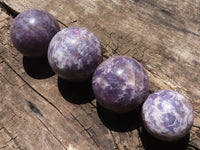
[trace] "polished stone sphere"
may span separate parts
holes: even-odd
[[[103,58],[102,56],[102,52],[100,43],[96,36],[91,32],[87,29],[82,27],[71,27],[64,29],[57,33],[54,37],[50,43],[48,51],[48,57],[49,63],[55,73],[60,77],[69,81],[76,82],[85,80],[91,77],[97,66],[101,63]]]
[[[182,138],[188,134],[192,126],[194,118],[193,113],[193,108],[191,104],[188,99],[179,93],[171,90],[161,90],[159,91],[154,93],[149,96],[143,105],[142,110],[142,118],[144,125],[144,126],[149,133],[156,138],[161,140],[168,141],[173,141],[178,140]]]
[[[124,56],[115,56],[108,59],[98,66],[93,76],[92,85],[95,96],[98,103],[105,108],[110,110],[114,112],[123,113],[129,112],[137,108],[144,102],[148,95],[149,83],[149,79],[147,74],[142,65],[132,58]]]
[[[25,56],[34,57],[38,57],[45,56],[47,52],[49,44],[52,38],[60,29],[59,25],[57,21],[52,15],[47,12],[42,10],[33,9],[22,12],[18,15],[14,20],[11,26],[10,31],[11,41],[12,39],[13,44],[16,48],[18,50]]]

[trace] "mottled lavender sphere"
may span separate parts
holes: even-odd
[[[38,57],[46,55],[47,53],[49,43],[54,35],[60,30],[59,24],[58,23],[51,14],[42,10],[32,9],[33,10],[28,10],[21,13],[15,18],[11,26],[10,31],[11,41],[12,39],[13,44],[16,48],[18,50],[25,56],[34,57]]]
[[[142,117],[144,125],[144,126],[149,133],[156,138],[161,140],[168,141],[173,141],[178,140],[182,138],[188,134],[192,126],[194,117],[193,116],[193,108],[190,102],[182,95],[177,92],[170,90],[161,90],[157,92],[150,95],[145,102],[142,107]]]
[[[59,77],[73,82],[76,81],[82,81],[87,79],[92,76],[96,68],[102,61],[102,52],[100,43],[96,36],[91,32],[88,29],[80,27],[70,27],[65,29],[64,29],[57,33],[54,37],[50,43],[48,51],[48,58],[50,66],[51,66],[55,73],[57,73]]]
[[[137,108],[142,104],[147,97],[148,95],[148,89],[149,81],[148,76],[142,65],[132,58],[124,56],[116,56],[108,59],[98,66],[93,76],[92,85],[93,89],[97,102],[105,108],[110,110],[114,112],[123,113],[129,112]]]

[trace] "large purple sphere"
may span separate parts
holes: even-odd
[[[23,55],[33,57],[38,57],[46,55],[48,48],[49,43],[54,35],[60,30],[60,28],[56,20],[52,15],[47,12],[41,10],[33,9],[32,10],[28,10],[21,13],[15,18],[12,24],[10,29],[10,33],[11,39],[14,45]]]
[[[96,36],[91,32],[85,28],[79,27],[70,27],[65,29],[64,29],[57,33],[54,37],[50,43],[48,51],[48,57],[49,63],[52,68],[58,75],[60,77],[70,81],[80,81],[88,79],[92,75],[96,68],[102,61],[102,52],[100,43]]]
[[[105,108],[115,112],[122,113],[129,112],[135,109],[144,102],[148,95],[148,87],[149,81],[148,76],[142,65],[132,58],[124,56],[117,56],[109,58],[105,61],[100,65],[99,65],[94,74],[93,77],[92,83],[93,89],[97,102]]]
[[[156,138],[161,140],[170,141],[178,140],[182,138],[188,134],[192,126],[194,117],[193,116],[193,108],[190,102],[182,95],[177,92],[170,90],[161,90],[157,92],[150,95],[147,99],[143,105],[142,110],[142,117],[144,124],[144,126],[149,133]]]

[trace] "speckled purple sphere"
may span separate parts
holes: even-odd
[[[142,110],[142,117],[144,125],[144,126],[149,133],[156,138],[161,140],[168,141],[173,141],[178,140],[182,138],[188,134],[192,126],[194,117],[193,116],[193,108],[190,102],[182,95],[177,92],[170,90],[161,90],[157,92],[150,95],[147,99],[143,105]]]
[[[47,12],[42,10],[32,9],[33,10],[28,10],[21,13],[15,18],[12,24],[10,29],[10,33],[11,39],[14,45],[23,55],[31,57],[38,57],[46,55],[48,48],[49,43],[54,35],[60,30],[60,28],[56,20],[52,15]]]
[[[137,108],[142,104],[147,97],[148,95],[148,89],[149,81],[148,76],[142,65],[132,58],[124,56],[116,56],[108,59],[98,66],[93,76],[92,85],[95,96],[98,103],[107,109],[108,109],[114,112],[123,113],[129,112]]]
[[[94,72],[96,68],[102,61],[102,52],[100,43],[96,36],[91,32],[88,29],[80,27],[70,27],[65,29],[64,29],[57,33],[54,37],[50,43],[48,51],[48,58],[50,66],[51,66],[55,73],[57,73],[59,77],[63,78],[70,81],[80,81],[88,79]]]

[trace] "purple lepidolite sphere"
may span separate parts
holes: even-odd
[[[147,97],[148,95],[148,89],[149,81],[148,76],[142,65],[132,58],[124,56],[115,56],[108,59],[98,66],[93,76],[92,85],[95,96],[98,103],[107,109],[108,109],[114,112],[123,113],[129,112],[137,108],[142,104]]]
[[[102,52],[100,43],[96,36],[91,32],[88,29],[80,27],[70,27],[65,29],[64,29],[57,33],[54,37],[50,43],[48,51],[48,57],[49,63],[52,68],[58,75],[60,77],[70,81],[80,81],[88,79],[92,75],[96,68],[102,61]]]
[[[46,55],[48,48],[50,42],[52,38],[60,29],[58,22],[57,22],[52,15],[47,12],[42,10],[32,9],[33,10],[28,10],[21,13],[15,18],[11,26],[10,31],[11,41],[12,39],[13,44],[23,55],[33,57],[38,57]]]
[[[170,141],[178,140],[182,138],[188,134],[192,126],[194,117],[193,116],[193,108],[190,102],[182,95],[177,92],[170,90],[161,90],[157,92],[150,95],[147,99],[143,105],[142,110],[142,117],[144,125],[144,126],[149,133],[156,138],[161,140]]]

